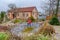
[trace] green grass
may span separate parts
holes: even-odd
[[[31,27],[28,27],[24,29],[23,32],[30,32],[35,28]]]

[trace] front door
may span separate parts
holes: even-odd
[[[14,18],[16,18],[17,14],[18,13],[14,12],[13,17]]]

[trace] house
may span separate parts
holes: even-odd
[[[7,15],[9,19],[19,18],[22,19],[26,19],[32,16],[36,19],[38,18],[38,12],[36,7],[25,7],[23,8],[17,8],[9,10],[8,11],[8,15]]]

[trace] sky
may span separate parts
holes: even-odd
[[[44,4],[42,3],[47,1],[45,0],[0,0],[0,11],[7,11],[9,9],[8,5],[12,3],[12,4],[16,4],[17,7],[25,7],[36,6],[36,7],[38,11],[43,13],[44,12],[42,8],[40,7]]]

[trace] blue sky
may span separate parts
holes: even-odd
[[[44,12],[41,7],[42,6],[45,1],[46,3],[46,0],[0,0],[0,11],[7,11],[9,9],[8,4],[12,3],[16,4],[17,7],[23,7],[36,6],[38,10],[38,11],[43,13]]]

